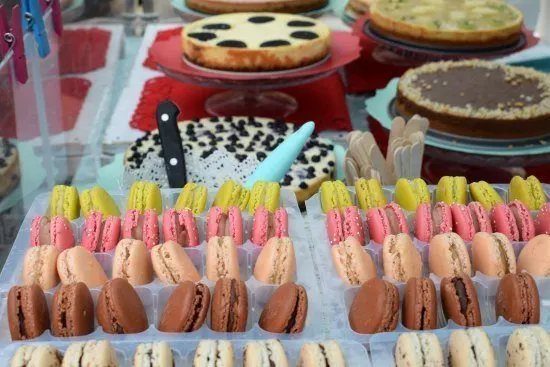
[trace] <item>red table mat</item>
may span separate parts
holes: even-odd
[[[84,29],[70,29],[64,30],[60,43],[59,54],[60,75],[85,73],[99,69],[104,68],[106,64],[107,53],[111,37],[111,32],[97,28],[88,28]]]

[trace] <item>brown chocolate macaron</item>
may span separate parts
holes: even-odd
[[[143,332],[148,328],[148,321],[144,306],[136,291],[126,279],[120,278],[116,278],[105,283],[98,298],[96,310],[97,318],[104,331],[111,334],[127,334]]]
[[[308,300],[307,293],[304,287],[292,282],[287,282],[277,288],[265,305],[259,320],[259,326],[265,330],[274,333],[299,333],[303,331],[307,317],[308,307]]]
[[[9,327],[12,340],[26,340],[35,338],[39,336],[50,327],[50,322],[48,308],[45,294],[39,285],[35,284],[27,286],[15,286],[10,289],[7,302]]]
[[[248,295],[246,285],[244,281],[231,278],[220,278],[216,283],[212,299],[211,314],[211,329],[220,332],[241,332],[245,331],[248,317]]]
[[[499,285],[496,296],[495,307],[496,316],[502,316],[510,322],[521,324],[538,324],[540,319],[540,302],[538,288],[532,276],[527,273],[523,272],[518,274],[508,274],[503,277]]]
[[[165,332],[191,332],[200,329],[206,318],[210,303],[210,291],[208,287],[201,283],[196,283],[189,281],[182,282],[174,289],[165,306],[158,326],[159,330]]]
[[[471,327],[476,326],[481,326],[481,315],[477,292],[471,278],[465,275],[461,275],[453,277],[447,277],[442,279],[440,287],[441,299],[444,313],[447,319],[451,319],[459,325]]]
[[[406,284],[402,308],[402,321],[404,326],[412,330],[429,330],[437,328],[437,296],[434,282],[429,278],[409,278]]]
[[[378,278],[373,278],[364,283],[359,290],[354,299],[350,308],[349,315],[349,321],[352,328],[355,332],[365,334],[372,334],[380,332],[394,331],[397,326],[398,321],[400,300],[399,299],[399,292],[396,286],[391,283]]]
[[[63,337],[83,336],[94,332],[94,303],[90,292],[85,283],[81,282],[60,286],[55,293],[52,302],[52,331],[54,336]]]

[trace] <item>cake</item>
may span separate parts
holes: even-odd
[[[262,13],[236,13],[209,17],[186,26],[182,31],[182,47],[184,56],[191,62],[208,68],[224,70],[243,71],[264,71],[290,69],[308,65],[321,60],[330,53],[330,29],[320,21],[292,14]]]
[[[9,194],[17,185],[20,179],[20,173],[19,158],[17,148],[8,140],[4,138],[0,138],[0,200]]]
[[[529,68],[510,66],[494,62],[475,60],[449,61],[426,64],[418,68],[407,71],[400,79],[395,104],[397,112],[405,117],[417,114],[428,118],[432,129],[464,136],[491,138],[520,138],[535,137],[550,134],[550,79],[548,75]]]
[[[252,155],[256,157],[258,163],[264,160],[285,138],[293,133],[297,128],[296,124],[282,122],[267,118],[251,117],[229,117],[221,118],[214,117],[181,122],[178,124],[187,162],[190,154],[198,155],[205,160],[215,152],[222,149],[233,155],[238,162],[243,162]],[[317,192],[323,181],[332,179],[335,168],[336,159],[331,141],[313,135],[306,144],[303,150],[280,183],[283,188],[289,188],[296,193],[298,201],[302,203]],[[124,157],[124,164],[126,169],[132,171],[138,171],[142,169],[144,160],[150,155],[157,157],[162,157],[162,148],[158,130],[153,130],[135,141],[127,150]],[[196,183],[210,185],[212,182],[205,182],[198,179]],[[227,177],[221,177],[222,183]]]
[[[296,13],[307,12],[319,9],[324,7],[328,4],[328,0],[184,0],[189,8],[201,12],[212,14],[218,14],[242,12],[267,12]]]
[[[372,0],[350,0],[347,4],[345,9],[348,14],[354,18],[358,18],[363,16],[369,12],[370,6],[372,2]]]
[[[374,29],[385,35],[396,38],[423,44],[443,46],[454,46],[487,47],[509,45],[519,40],[521,33],[523,21],[523,15],[518,9],[500,0],[377,0],[371,7],[371,24]]]

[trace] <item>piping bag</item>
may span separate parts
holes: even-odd
[[[315,123],[310,121],[304,124],[295,132],[283,141],[276,149],[272,151],[256,169],[252,175],[248,179],[244,185],[245,189],[251,189],[255,182],[259,181],[274,182],[279,182],[289,170],[291,166],[301,152],[305,144],[313,132],[315,127]]]

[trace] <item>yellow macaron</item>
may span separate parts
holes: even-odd
[[[322,208],[325,213],[335,208],[339,208],[341,212],[345,208],[354,204],[353,203],[350,194],[345,184],[342,181],[339,180],[335,181],[327,181],[323,182],[320,188],[320,195]]]
[[[278,182],[274,182],[256,181],[251,190],[250,197],[248,205],[248,211],[252,214],[254,214],[257,208],[262,204],[269,212],[273,213],[279,208],[280,196],[280,186]]]
[[[518,200],[522,201],[530,210],[540,210],[546,201],[546,196],[540,181],[534,176],[530,176],[525,179],[519,176],[512,177],[509,187],[509,201]]]
[[[490,210],[494,205],[499,203],[503,203],[504,201],[493,187],[485,181],[480,181],[478,182],[474,182],[469,184],[470,195],[474,201],[477,201],[483,205],[486,210]]]
[[[188,182],[184,187],[180,193],[178,197],[177,201],[175,205],[175,209],[189,209],[196,215],[197,215],[203,212],[206,206],[208,194],[207,187],[199,185],[193,182]]]
[[[436,193],[436,202],[443,202],[449,205],[455,203],[466,204],[467,198],[467,179],[463,176],[443,176],[439,181],[437,186]]]
[[[127,203],[127,209],[129,210],[133,209],[137,210],[141,213],[148,209],[154,209],[158,215],[162,214],[162,198],[160,189],[156,183],[144,181],[136,181],[131,185]]]
[[[90,211],[100,211],[105,219],[108,216],[120,216],[121,214],[119,209],[116,203],[108,192],[99,186],[96,186],[92,188],[85,190],[80,193],[80,204],[83,215],[87,218]]]
[[[220,206],[225,213],[229,207],[236,206],[242,211],[246,209],[250,196],[250,192],[239,184],[233,180],[229,179],[224,182],[218,191],[214,201],[214,206]]]
[[[50,197],[49,214],[51,217],[58,216],[63,216],[70,220],[76,219],[80,217],[80,205],[78,191],[74,186],[56,185],[52,190]]]
[[[380,182],[376,179],[369,179],[361,178],[355,182],[356,196],[359,207],[365,211],[372,208],[381,207],[385,206],[387,203],[387,201],[381,186]]]
[[[415,211],[421,203],[431,203],[430,194],[426,182],[420,178],[410,180],[403,178],[397,180],[395,188],[395,202],[407,211]]]

